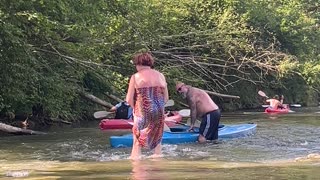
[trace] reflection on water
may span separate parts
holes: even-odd
[[[223,179],[254,179],[266,177],[273,179],[318,179],[319,175],[320,157],[320,114],[300,112],[299,108],[295,114],[269,116],[261,113],[225,113],[220,122],[227,124],[232,124],[252,122],[257,124],[257,130],[255,135],[244,138],[223,141],[219,144],[201,144],[163,145],[163,158],[155,159],[149,159],[151,153],[143,152],[144,156],[142,161],[128,161],[131,149],[127,148],[113,149],[108,144],[108,136],[124,134],[129,131],[116,131],[102,132],[95,126],[91,128],[84,128],[56,130],[44,136],[12,136],[0,138],[0,177],[24,175],[24,178],[49,178],[53,179],[64,178],[68,179],[76,178],[117,179],[169,179],[201,179],[205,178],[212,179],[212,177]]]
[[[70,162],[48,161],[39,161],[13,162],[2,164],[0,172],[18,171],[27,172],[29,176],[22,178],[25,179],[105,179],[214,179],[267,179],[294,179],[318,179],[320,174],[319,169],[320,166],[319,159],[306,159],[299,161],[278,161],[261,163],[245,162],[235,162],[213,161],[204,160],[200,161],[181,160],[153,159],[147,159],[139,161],[135,161],[123,160],[111,162]]]

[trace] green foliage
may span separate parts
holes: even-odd
[[[16,1],[2,0],[0,4],[0,64],[1,68],[0,111],[26,112],[31,113],[32,106],[38,103],[42,104],[48,114],[55,117],[59,115],[71,119],[77,119],[100,108],[80,97],[79,91],[86,91],[104,99],[104,93],[109,92],[123,98],[126,92],[128,80],[135,70],[130,61],[134,53],[142,49],[151,51],[156,58],[155,68],[164,73],[168,81],[171,98],[176,99],[174,87],[176,81],[183,81],[192,85],[225,93],[240,95],[242,99],[229,101],[222,99],[214,99],[221,104],[227,103],[238,108],[249,108],[258,106],[260,102],[255,93],[260,87],[271,93],[284,93],[290,102],[303,102],[309,95],[301,92],[310,89],[320,89],[319,47],[320,41],[319,20],[320,14],[318,1],[278,0],[263,1],[259,0],[219,0],[207,1],[179,0],[175,1],[167,0],[111,0],[107,2],[103,0],[88,1],[90,0],[60,0],[52,1],[48,0]],[[218,65],[216,66],[193,66],[192,60],[197,63]],[[265,69],[268,64],[276,69],[270,71]],[[265,50],[274,54],[265,58]],[[263,66],[244,60],[259,61]],[[275,57],[276,61],[269,62],[268,57]]]
[[[301,71],[302,75],[305,79],[307,83],[311,86],[316,87],[314,88],[320,90],[320,66],[319,62],[320,60],[318,60],[318,62],[310,61],[303,64],[303,66],[301,66]]]

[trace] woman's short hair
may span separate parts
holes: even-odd
[[[132,61],[134,65],[148,66],[153,67],[154,63],[154,60],[151,54],[149,53],[141,53],[134,55],[133,60],[134,61]]]

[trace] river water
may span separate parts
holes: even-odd
[[[9,179],[13,177],[21,179],[233,179],[320,179],[320,114],[315,112],[320,110],[301,108],[294,113],[279,115],[268,115],[261,112],[244,112],[224,113],[220,123],[224,124],[257,123],[256,133],[249,137],[222,141],[218,144],[199,144],[195,143],[176,145],[163,145],[163,157],[155,159],[149,158],[150,152],[143,151],[144,156],[141,161],[132,161],[128,160],[131,148],[111,148],[108,141],[109,136],[124,134],[129,131],[99,131],[97,121],[85,128],[58,128],[50,130],[49,134],[38,136],[9,136],[0,138],[0,179]]]

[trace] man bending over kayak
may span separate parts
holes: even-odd
[[[191,113],[191,125],[188,131],[192,131],[197,118],[201,118],[202,119],[199,130],[199,135],[198,140],[201,144],[208,140],[212,140],[216,141],[218,138],[218,128],[221,115],[219,108],[205,91],[185,84],[179,81],[176,85],[176,91],[182,95],[184,99],[186,99],[190,109]]]

